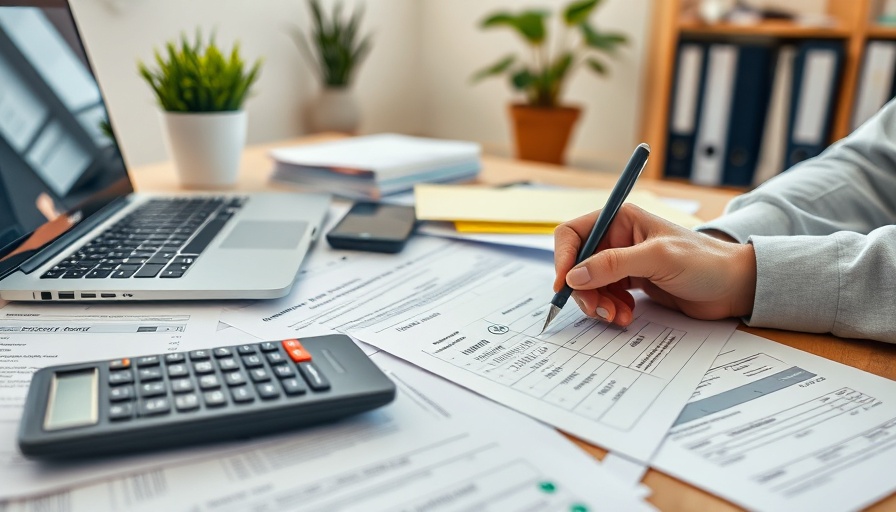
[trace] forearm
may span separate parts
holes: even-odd
[[[811,332],[829,332],[842,337],[875,339],[896,344],[896,233],[896,226],[885,226],[865,235],[848,232],[842,232],[827,236],[754,236],[750,239],[756,254],[757,282],[752,315],[747,320],[748,325]]]

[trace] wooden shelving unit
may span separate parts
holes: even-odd
[[[823,27],[808,26],[786,21],[767,21],[754,25],[742,25],[726,23],[707,25],[683,12],[683,0],[654,0],[649,56],[646,60],[646,74],[641,136],[652,148],[650,159],[644,173],[647,178],[664,179],[667,131],[671,91],[674,77],[677,42],[683,36],[756,37],[786,40],[803,39],[841,39],[845,41],[846,53],[839,96],[836,103],[832,131],[832,142],[848,134],[858,75],[866,42],[872,39],[896,39],[896,28],[876,24],[871,18],[872,0],[827,0],[827,11],[835,21],[832,25]]]

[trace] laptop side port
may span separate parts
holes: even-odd
[[[96,293],[81,293],[80,295],[81,299],[92,299],[96,298]]]
[[[58,295],[58,299],[63,300],[71,300],[75,299],[75,293],[73,292],[59,292]]]

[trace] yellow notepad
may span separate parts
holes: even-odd
[[[458,185],[430,185],[422,184],[415,187],[415,207],[418,220],[454,221],[457,231],[497,233],[551,233],[556,225],[601,208],[611,192],[607,189],[501,188],[492,188]],[[692,228],[701,222],[698,218],[680,211],[664,203],[653,193],[646,191],[633,191],[629,196],[627,202],[635,204],[656,215],[688,228]]]

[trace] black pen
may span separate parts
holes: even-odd
[[[649,146],[645,143],[641,143],[635,149],[630,159],[611,192],[605,205],[598,216],[590,233],[578,254],[576,261],[576,265],[592,255],[608,230],[617,213],[631,191],[637,179],[640,175],[647,161],[650,151]],[[543,327],[539,335],[545,331],[553,319],[557,316],[568,300],[573,290],[567,283],[563,288],[554,295]]]

